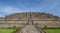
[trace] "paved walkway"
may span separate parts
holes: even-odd
[[[17,33],[45,33],[40,31],[33,25],[28,25],[26,26],[20,31]]]

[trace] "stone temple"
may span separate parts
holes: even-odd
[[[29,24],[30,25],[37,25],[39,27],[44,28],[44,26],[51,27],[60,27],[60,17],[47,13],[43,13],[42,11],[42,13],[38,12],[23,12],[21,13],[15,13],[8,15],[4,17],[0,17],[0,27],[2,27],[6,28],[15,26],[18,27],[23,27]]]
[[[33,25],[33,21],[31,17],[31,13],[30,16],[30,17],[28,21],[28,25],[27,25],[21,30],[16,33],[46,33],[42,30],[37,28],[38,27]]]

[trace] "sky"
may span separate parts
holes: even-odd
[[[43,12],[52,14],[60,17],[60,0],[0,0],[0,17],[4,17],[5,16],[13,13],[26,12],[31,12],[29,11],[34,12]]]

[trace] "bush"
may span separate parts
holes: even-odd
[[[47,26],[44,26],[44,28],[47,28]]]
[[[35,24],[38,25],[38,23]]]
[[[15,24],[13,27],[14,28],[16,28]]]
[[[60,29],[60,27],[50,27],[44,26],[44,29]]]

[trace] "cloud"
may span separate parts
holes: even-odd
[[[3,15],[14,13],[19,12],[27,12],[31,11],[36,12],[34,11],[39,12],[37,11],[44,12],[53,13],[57,15],[58,13],[59,11],[60,13],[60,0],[18,0],[14,1],[16,0],[10,1],[12,0],[8,1],[4,0],[6,1],[0,1],[0,15],[1,13],[1,12],[5,14]],[[58,16],[60,16],[59,14]],[[31,3],[31,1],[32,1],[32,2]],[[16,3],[16,4],[15,5],[15,3]],[[17,8],[16,9],[16,7],[17,7]],[[23,10],[24,11],[22,11],[22,10]]]
[[[2,15],[0,15],[0,17],[5,17]]]
[[[5,7],[0,10],[1,11],[5,13],[12,14],[10,13],[22,12],[19,8],[9,7]]]

